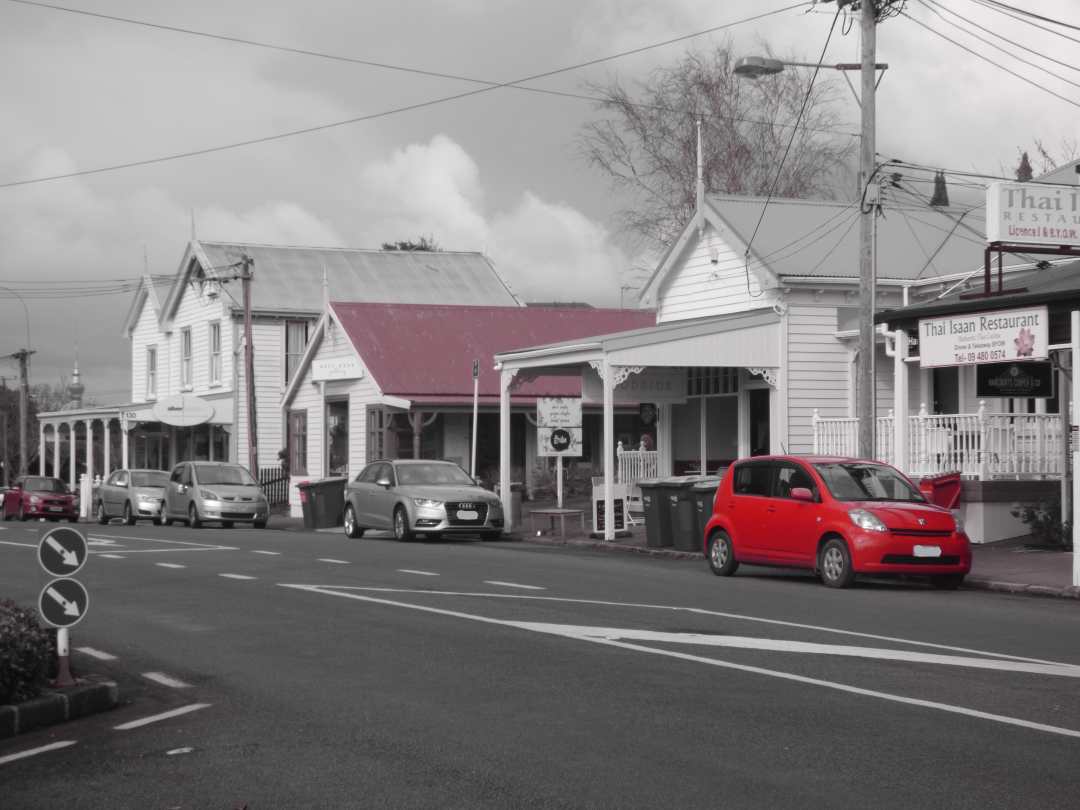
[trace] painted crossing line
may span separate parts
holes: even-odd
[[[528,590],[546,590],[545,587],[502,581],[495,581],[485,580],[484,584]]]
[[[74,740],[62,741],[0,757],[0,765],[2,765],[50,751],[61,749],[74,745],[78,742]]]
[[[348,561],[330,558],[318,558],[318,561],[334,564],[350,564],[350,562]]]
[[[256,577],[247,575],[226,573],[219,573],[218,576],[220,577],[238,580],[255,580]]]
[[[398,572],[416,575],[425,576],[439,576],[439,574],[435,572],[411,569],[397,569]]]
[[[99,660],[106,661],[117,660],[116,656],[110,654],[91,647],[77,647],[77,651]]]
[[[254,551],[251,553],[263,555],[279,556],[281,553],[279,552],[263,550],[252,550]]]
[[[103,553],[96,555],[102,558],[113,559],[126,559],[125,555],[114,554],[108,553]]]
[[[142,677],[168,687],[180,689],[183,688],[190,688],[191,685],[178,679],[172,677],[160,672],[144,672]]]
[[[155,563],[156,566],[161,567],[175,569],[182,569],[187,567],[182,564],[172,563]]]
[[[114,730],[128,730],[140,727],[171,718],[180,716],[209,707],[212,704],[202,703],[195,703],[172,710],[114,726]]]

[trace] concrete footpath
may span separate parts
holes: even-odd
[[[1080,600],[1080,588],[1072,586],[1072,553],[1037,547],[1024,538],[996,543],[973,545],[973,568],[962,587],[967,588],[1046,597],[1058,597]],[[505,539],[540,545],[572,547],[596,551],[637,554],[666,559],[704,561],[702,552],[667,547],[657,548],[647,546],[643,525],[632,526],[626,536],[608,542],[589,536],[567,520],[565,538],[558,536],[558,530],[545,527],[543,518],[537,521],[538,530],[531,530],[526,516],[526,525],[511,532]],[[302,520],[275,514],[270,523],[270,529],[304,531]],[[530,507],[526,503],[524,511],[527,517]],[[338,528],[317,531],[342,531]]]

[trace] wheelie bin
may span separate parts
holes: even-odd
[[[669,512],[666,502],[667,487],[661,479],[639,481],[639,486],[642,493],[642,501],[646,530],[646,546],[651,547],[661,547],[670,546],[672,542]]]
[[[315,517],[313,497],[312,492],[313,486],[313,482],[309,481],[302,481],[297,484],[302,511],[303,523],[305,529],[315,529]]]
[[[720,478],[708,478],[691,485],[691,494],[694,504],[694,529],[696,546],[691,550],[704,551],[704,537],[705,527],[712,515],[714,498],[720,482]]]
[[[308,488],[314,524],[313,528],[331,528],[342,525],[343,521],[344,497],[344,491],[347,479],[343,477],[321,479],[320,481],[310,483]],[[305,527],[307,527],[306,516],[305,512]]]
[[[696,501],[692,490],[700,479],[696,477],[682,477],[669,480],[667,494],[674,548],[685,551],[700,551],[700,542],[696,528]]]

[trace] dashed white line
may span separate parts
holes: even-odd
[[[349,561],[342,560],[329,558],[318,558],[318,561],[335,564],[350,564]]]
[[[397,569],[398,572],[417,575],[424,576],[439,576],[439,573],[420,570],[410,569]]]
[[[484,581],[485,584],[514,588],[530,590],[547,590],[544,587],[503,581]]]
[[[190,684],[177,679],[160,672],[146,672],[141,675],[147,679],[166,686],[179,689],[184,688],[190,688]]]
[[[156,563],[155,565],[159,567],[169,568],[174,569],[182,569],[187,567],[183,564],[171,563]]]
[[[155,715],[150,716],[115,726],[113,730],[128,730],[148,725],[152,723],[186,714],[209,707],[212,704],[202,703],[195,703]]]
[[[219,576],[225,578],[240,580],[253,580],[257,577],[247,575],[237,574],[224,573],[220,573]]]
[[[125,555],[111,554],[106,553],[102,554],[96,555],[102,558],[113,559],[125,559]]]
[[[282,553],[279,552],[263,550],[255,550],[252,553],[256,554],[278,556]]]
[[[2,765],[39,754],[54,750],[65,748],[77,744],[76,740],[70,740],[66,741],[62,741],[0,757],[0,765]]]
[[[105,661],[116,660],[116,656],[110,654],[91,647],[77,647],[77,651],[96,659]]]

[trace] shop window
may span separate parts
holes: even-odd
[[[738,369],[732,368],[710,367],[692,367],[687,369],[687,395],[692,396],[707,396],[738,393]]]
[[[297,475],[308,475],[307,467],[308,449],[307,434],[307,412],[298,410],[288,412],[288,424],[287,447],[290,474]]]
[[[307,346],[308,338],[308,321],[286,321],[285,348],[285,378],[286,384],[290,381],[298,368]]]
[[[220,321],[216,321],[209,324],[209,332],[208,336],[209,350],[209,381],[211,385],[217,385],[221,383],[222,362],[221,351],[221,325]]]
[[[181,386],[189,389],[192,385],[192,336],[190,327],[186,327],[181,332]]]
[[[146,398],[150,399],[156,398],[157,390],[157,354],[155,346],[147,347],[146,354]]]

